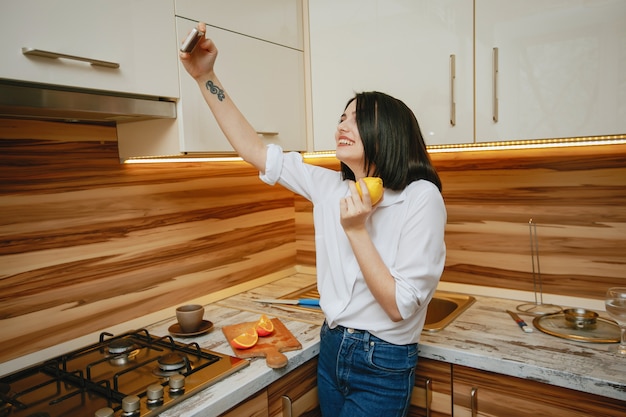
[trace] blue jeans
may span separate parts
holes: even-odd
[[[418,344],[396,345],[383,341],[366,331],[347,329],[341,326],[331,330],[325,322],[322,327],[318,368],[318,391],[321,410],[324,417],[362,417],[366,416],[387,417],[402,417],[407,414],[415,377],[415,369],[418,358]]]

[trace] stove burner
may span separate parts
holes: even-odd
[[[162,356],[158,360],[159,368],[164,371],[175,371],[185,367],[188,362],[187,357],[181,354],[176,352],[172,352]]]
[[[113,355],[123,354],[129,352],[133,349],[134,345],[131,340],[126,338],[121,338],[123,339],[118,339],[113,341],[108,344],[108,352]]]
[[[180,373],[192,370],[191,364],[189,360],[186,355],[176,352],[172,352],[166,354],[162,356],[158,359],[158,366],[153,371],[154,374],[158,376],[165,377],[171,376]]]
[[[121,366],[126,365],[129,361],[133,360],[136,355],[138,351],[133,341],[127,338],[121,338],[110,342],[107,347],[107,350],[110,356],[109,363],[114,366]]]

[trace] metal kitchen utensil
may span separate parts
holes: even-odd
[[[535,303],[525,303],[517,306],[518,311],[537,316],[541,316],[547,314],[552,314],[562,312],[562,307],[552,304],[543,304],[542,281],[539,262],[539,256],[536,224],[531,217],[529,221],[530,246],[531,252],[532,272]]]
[[[564,310],[565,320],[573,327],[577,329],[592,329],[596,327],[596,323],[599,316],[596,312],[582,308],[570,308]]]
[[[606,319],[602,317],[597,318],[595,327],[591,329],[587,328],[581,329],[573,327],[566,319],[564,313],[558,313],[554,314],[549,314],[534,318],[533,323],[534,327],[544,333],[561,338],[582,342],[599,343],[619,343],[620,339],[620,330],[618,325],[611,320]]]
[[[267,304],[275,304],[296,305],[319,306],[319,299],[259,299],[254,301]]]

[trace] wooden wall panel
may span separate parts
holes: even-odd
[[[114,128],[76,126],[30,122],[15,124],[0,120],[0,237],[0,327],[3,333],[0,349],[1,362],[216,291],[295,265],[315,265],[314,235],[310,203],[278,186],[271,188],[260,181],[255,171],[243,163],[119,165]],[[448,256],[443,281],[532,291],[528,219],[536,220],[545,292],[602,299],[605,288],[626,282],[626,145],[543,150],[434,154],[433,159],[443,179],[448,216],[447,236]],[[338,169],[336,159],[321,159],[310,162]]]
[[[556,294],[601,299],[609,286],[626,284],[626,145],[603,145],[603,146],[432,154],[433,161],[442,179],[448,216],[446,239],[448,252],[443,281],[529,291],[533,291],[529,228],[528,223],[531,217],[537,225],[538,244],[544,292]],[[296,197],[296,209],[298,250],[297,261],[301,264],[314,264],[313,220],[305,215],[313,209],[308,201]],[[340,166],[335,159],[318,159],[311,162],[336,169]]]
[[[0,139],[0,327],[3,335],[0,344],[0,362],[80,336],[290,267],[295,264],[295,229],[293,194],[280,187],[270,187],[260,181],[257,172],[244,163],[120,165],[115,142],[101,142],[24,139]]]

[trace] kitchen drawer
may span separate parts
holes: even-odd
[[[0,78],[22,81],[73,87],[170,98],[178,98],[178,63],[174,16],[174,8],[171,0],[93,0],[88,2],[81,0],[58,0],[53,2],[42,0],[3,1],[0,19],[0,52],[3,62],[0,72]],[[24,55],[21,48],[32,48],[79,58],[96,60],[119,64],[118,68],[90,64],[81,60]]]

